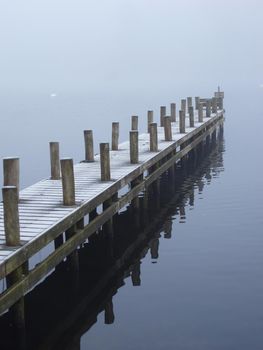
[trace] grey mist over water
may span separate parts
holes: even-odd
[[[141,263],[141,286],[134,287],[129,276],[113,298],[114,324],[104,325],[104,312],[99,313],[97,322],[80,337],[81,349],[172,349],[258,350],[263,348],[263,285],[262,186],[263,74],[263,49],[262,45],[263,23],[263,4],[258,1],[221,2],[197,1],[73,1],[25,1],[1,2],[0,21],[0,121],[0,157],[18,155],[21,160],[21,186],[25,187],[49,175],[49,141],[61,141],[61,156],[72,156],[76,162],[84,158],[83,129],[94,129],[96,144],[110,140],[112,121],[121,121],[121,140],[127,140],[131,114],[139,115],[139,130],[144,131],[146,127],[146,111],[153,108],[155,120],[159,120],[159,106],[190,96],[209,97],[220,84],[225,93],[226,120],[224,130],[224,142],[219,152],[222,158],[220,162],[204,167],[202,177],[205,185],[201,192],[196,184],[194,191],[194,203],[185,202],[185,215],[170,215],[171,239],[165,239],[164,227],[160,232],[158,258],[152,259],[149,251]]]

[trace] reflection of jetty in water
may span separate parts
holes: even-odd
[[[117,293],[118,289],[125,284],[124,279],[131,278],[133,286],[140,286],[141,282],[140,266],[143,259],[149,251],[153,262],[157,262],[158,256],[159,241],[162,232],[165,239],[171,238],[173,217],[179,215],[179,222],[183,223],[186,219],[185,206],[194,206],[194,199],[195,189],[202,193],[204,186],[220,173],[223,169],[223,154],[224,148],[222,127],[217,135],[214,133],[184,159],[168,170],[154,186],[154,191],[150,191],[136,199],[125,210],[113,217],[114,232],[109,233],[106,226],[100,231],[90,237],[88,242],[82,245],[78,250],[78,264],[72,264],[72,259],[68,259],[61,263],[52,274],[25,296],[26,314],[26,330],[19,333],[10,325],[10,316],[7,312],[0,319],[1,334],[0,348],[5,350],[12,349],[29,349],[39,350],[56,349],[73,350],[80,349],[80,337],[85,333],[96,323],[98,314],[104,311],[104,318],[105,324],[112,324],[114,320],[113,296]]]

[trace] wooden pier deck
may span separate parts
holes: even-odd
[[[140,192],[145,190],[157,180],[159,176],[192,150],[206,137],[213,133],[224,120],[224,110],[218,107],[216,112],[211,113],[210,117],[204,117],[202,122],[198,122],[198,113],[194,111],[194,127],[190,127],[188,114],[184,115],[186,125],[184,133],[180,133],[179,121],[171,123],[172,141],[166,141],[164,127],[158,127],[158,151],[154,152],[150,151],[150,138],[149,133],[139,134],[139,162],[131,165],[130,156],[130,142],[125,142],[119,145],[118,150],[110,152],[110,165],[111,179],[107,181],[101,181],[101,162],[100,155],[95,155],[94,162],[83,162],[74,165],[75,205],[65,206],[63,202],[63,191],[61,179],[57,180],[45,179],[19,192],[19,206],[20,246],[6,246],[6,240],[3,203],[0,204],[0,279],[7,278],[20,268],[35,254],[47,245],[72,228],[74,232],[64,239],[49,256],[29,271],[25,271],[16,278],[0,296],[0,313],[5,311],[22,298],[24,294],[28,291],[99,228],[110,220],[114,214],[134,199]],[[86,224],[83,219],[101,205],[103,205],[102,213]],[[118,192],[128,185],[128,189],[125,194],[118,196]],[[208,108],[203,100],[204,111]]]

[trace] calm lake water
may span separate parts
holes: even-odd
[[[47,346],[42,349],[124,349],[128,350],[139,349],[220,350],[263,349],[263,234],[262,197],[263,193],[262,176],[262,132],[263,128],[262,91],[257,89],[248,91],[231,90],[225,92],[226,119],[223,139],[217,148],[212,148],[198,167],[191,168],[185,173],[179,167],[175,196],[166,198],[167,186],[172,186],[167,177],[163,179],[163,196],[159,213],[165,208],[164,216],[155,222],[150,222],[138,228],[126,224],[132,221],[124,212],[121,216],[114,251],[115,257],[120,255],[140,237],[139,233],[149,230],[144,240],[136,245],[132,254],[124,261],[119,261],[119,268],[107,279],[103,274],[105,266],[113,262],[108,239],[102,235],[99,242],[90,242],[83,250],[83,269],[80,277],[82,288],[77,297],[81,300],[91,293],[91,287],[100,281],[102,285],[97,289],[98,295],[90,305],[83,303],[79,308],[85,312],[78,318],[73,311],[77,312],[68,290],[73,283],[61,273],[53,306],[54,314],[40,310],[39,323],[34,324],[32,310],[31,334],[39,332],[52,347]],[[121,138],[125,140],[129,128],[128,117],[132,114],[139,114],[143,119],[141,130],[145,127],[146,110],[153,106],[158,116],[158,106],[165,102],[147,98],[135,99],[102,97],[86,99],[82,97],[66,98],[32,97],[32,101],[2,97],[0,109],[2,132],[0,142],[1,156],[21,155],[22,188],[48,175],[48,141],[61,140],[62,156],[73,156],[76,161],[81,159],[83,146],[82,129],[94,128],[97,143],[109,138],[111,121],[118,120],[122,123]],[[56,320],[57,314],[62,314],[70,326],[67,334],[53,342],[51,331],[46,331],[43,324],[52,324],[52,319]],[[32,305],[53,304],[44,289],[38,296],[32,297]],[[62,298],[70,312],[56,302]]]

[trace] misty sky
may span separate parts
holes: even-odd
[[[94,1],[84,0],[0,0],[0,91],[53,92],[71,92],[86,91],[147,89],[158,91],[164,86],[167,88],[182,85],[219,84],[225,85],[259,84],[263,83],[262,69],[263,65],[263,2],[259,0],[246,1],[170,0],[98,0]]]

